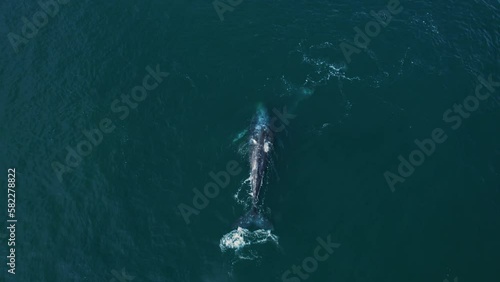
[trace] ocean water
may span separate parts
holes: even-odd
[[[196,281],[274,281],[437,282],[500,281],[500,132],[500,2],[496,0],[392,1],[204,1],[39,1],[3,1],[0,5],[0,203],[0,281]],[[257,103],[265,104],[277,125],[272,162],[268,168],[262,212],[273,224],[274,230],[245,230],[232,225],[248,209],[249,191],[245,128],[249,128]],[[15,168],[15,234],[8,228],[8,168]],[[10,273],[11,239],[15,235],[15,274]],[[200,196],[206,186],[211,197]]]

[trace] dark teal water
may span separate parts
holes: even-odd
[[[500,86],[483,86],[480,93],[490,95],[462,115],[453,110],[482,85],[478,76],[500,82],[500,3],[495,0],[453,1],[401,1],[401,10],[363,49],[346,59],[339,44],[354,44],[356,31],[375,19],[369,12],[385,9],[389,1],[243,1],[220,18],[210,1],[72,1],[47,9],[51,14],[36,34],[23,26],[42,8],[34,1],[3,1],[0,5],[0,179],[1,186],[0,281],[335,281],[386,282],[499,281],[500,253]],[[244,248],[221,251],[220,239],[233,230],[232,225],[243,213],[248,185],[241,183],[248,177],[249,163],[239,149],[240,141],[233,141],[249,124],[259,101],[271,110],[287,108],[295,116],[276,137],[274,160],[266,185],[265,210],[275,227],[270,235],[280,239],[246,239]],[[186,222],[179,209],[180,203],[193,206],[194,188],[201,189],[212,180],[208,173],[222,171],[234,160],[242,171],[230,177],[230,183]],[[408,160],[418,141],[430,138],[437,127],[447,136],[408,177],[390,187],[383,173],[398,175],[399,155]],[[8,274],[7,168],[16,168],[16,275]],[[298,274],[281,275],[314,255],[319,239],[328,240],[341,245],[324,261],[300,279]],[[169,73],[147,81],[154,86],[139,103],[122,101],[149,73],[147,67]],[[87,138],[83,131],[108,129],[84,157],[66,160],[67,154]],[[10,43],[9,32],[26,39]],[[447,121],[442,116],[451,108]]]

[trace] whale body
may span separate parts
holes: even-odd
[[[245,228],[272,229],[272,224],[262,215],[260,200],[260,192],[262,191],[267,174],[271,155],[273,148],[273,132],[270,127],[270,120],[267,109],[260,103],[249,130],[249,138],[248,142],[249,150],[249,156],[250,174],[249,179],[251,190],[252,204],[249,212],[238,220],[237,225],[238,226]]]

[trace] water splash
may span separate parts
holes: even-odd
[[[250,181],[251,179],[249,174],[249,177],[242,182],[233,197],[238,204],[242,205],[246,208],[245,209],[251,206],[252,198],[252,196],[251,189],[249,189],[250,185]]]
[[[252,260],[259,259],[260,257],[257,252],[254,248],[257,245],[262,245],[271,244],[279,247],[279,240],[278,236],[274,234],[269,230],[265,230],[261,229],[253,231],[250,231],[244,228],[239,227],[226,234],[221,238],[219,246],[222,252],[226,252],[233,251],[237,259]]]

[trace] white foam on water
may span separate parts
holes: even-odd
[[[316,74],[313,75],[309,74],[306,80],[306,84],[310,84],[314,87],[325,84],[327,82],[332,78],[334,78],[352,81],[355,80],[360,80],[358,76],[350,77],[346,75],[346,68],[347,68],[345,64],[339,64],[331,63],[326,60],[319,58],[312,58],[306,54],[303,54],[303,60],[304,62],[314,66],[316,70]]]
[[[219,246],[222,252],[226,252],[231,251],[240,259],[251,260],[257,259],[260,257],[251,247],[257,245],[262,245],[267,243],[271,243],[279,247],[279,238],[269,230],[260,229],[254,231],[250,231],[244,228],[239,227],[226,234],[221,238]]]
[[[252,191],[248,188],[250,187],[251,175],[249,175],[248,178],[243,181],[236,192],[233,196],[233,197],[237,203],[245,207],[247,207],[251,204],[252,198]]]

